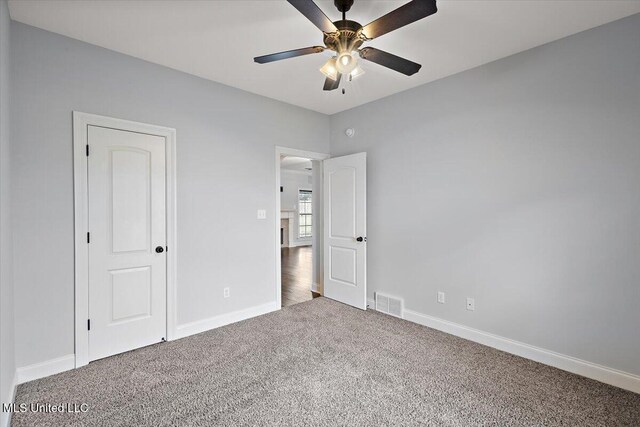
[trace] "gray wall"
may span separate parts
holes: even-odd
[[[10,156],[9,133],[9,56],[10,20],[6,0],[0,0],[0,396],[2,402],[8,402],[12,393],[12,384],[14,376],[14,327],[13,304],[12,262],[12,245],[10,203]],[[5,426],[5,418],[9,416],[3,412],[0,421],[0,425]]]
[[[409,309],[631,373],[640,374],[640,15],[635,15],[331,117],[331,154],[338,155],[362,151],[368,152],[368,271],[369,299],[376,290],[403,297]],[[476,299],[475,312],[464,310],[467,295]],[[447,292],[445,305],[435,303],[438,289]],[[356,128],[356,137],[350,140],[343,133],[348,126]]]
[[[71,111],[75,110],[177,128],[178,294],[178,319],[181,324],[275,301],[275,144],[320,152],[329,152],[329,117],[198,78],[35,28],[12,22],[13,101],[12,108],[14,150],[13,177],[14,274],[15,278],[16,364],[22,366],[73,353],[74,273],[73,232],[72,130]],[[267,208],[268,220],[256,220],[256,210]],[[231,287],[231,298],[223,299],[223,287]]]

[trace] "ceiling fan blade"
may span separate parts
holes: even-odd
[[[340,83],[341,78],[341,74],[339,72],[336,80],[330,79],[328,76],[325,80],[323,90],[328,91],[334,90],[338,88]]]
[[[256,57],[255,56],[254,61],[261,64],[305,55],[323,52],[325,49],[325,47],[319,46],[310,47],[292,50],[272,54]]]
[[[365,47],[359,51],[360,57],[399,72],[408,76],[412,75],[419,71],[422,65],[381,50],[370,47]]]
[[[286,0],[322,31],[326,33],[330,33],[338,31],[338,30],[331,20],[326,16],[313,0]]]
[[[362,32],[369,40],[380,36],[409,24],[433,14],[437,12],[436,0],[413,0],[370,23],[363,27]]]

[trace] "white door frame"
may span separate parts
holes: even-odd
[[[313,160],[317,160],[321,161],[330,158],[329,154],[315,152],[296,149],[279,146],[275,146],[275,159],[276,181],[275,191],[276,207],[274,217],[274,230],[276,234],[276,284],[275,288],[277,309],[279,310],[282,304],[281,297],[281,256],[280,233],[281,197],[280,189],[281,183],[281,156],[292,156],[306,158]],[[314,262],[318,254],[320,249],[315,243],[312,247],[312,251]],[[322,214],[314,208],[313,211]],[[316,217],[314,216],[314,222]]]
[[[176,133],[175,129],[91,114],[73,111],[74,202],[75,288],[75,368],[89,364],[89,332],[87,328],[87,319],[89,319],[89,259],[87,238],[88,228],[88,168],[87,151],[88,135],[87,130],[89,125],[160,136],[166,139],[166,186],[167,266],[167,316],[166,335],[168,340],[175,339],[177,318],[176,314],[176,255],[177,251],[176,226]]]

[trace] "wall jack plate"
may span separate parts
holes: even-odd
[[[466,309],[470,311],[474,311],[475,309],[475,300],[472,298],[467,298],[466,301]]]

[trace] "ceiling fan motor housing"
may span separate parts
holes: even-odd
[[[365,40],[361,35],[361,24],[355,21],[347,20],[334,21],[334,24],[339,31],[331,33],[324,33],[324,42],[328,49],[338,52],[357,50]]]

